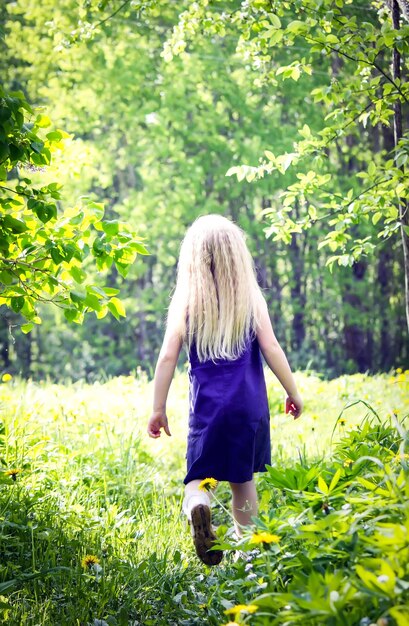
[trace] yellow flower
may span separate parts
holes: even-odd
[[[199,485],[199,489],[203,491],[210,491],[215,489],[218,483],[217,479],[211,478],[206,478],[201,481]]]
[[[2,382],[9,382],[13,378],[11,374],[7,373],[3,374],[2,378]]]
[[[253,613],[258,610],[258,606],[256,605],[246,605],[240,604],[224,611],[225,615],[233,615],[235,616],[240,614],[243,612],[249,613]]]
[[[19,469],[15,468],[16,469],[11,469],[6,471],[5,474],[6,476],[10,476],[14,482],[15,481],[16,481],[18,473],[19,474],[23,470]]]
[[[84,569],[90,568],[100,563],[100,561],[97,556],[91,555],[85,555],[82,560],[81,564]]]
[[[403,372],[402,367],[401,369],[400,367],[396,369],[396,373],[398,374],[402,374]]]
[[[349,467],[353,464],[353,460],[351,459],[346,459],[343,464],[343,465],[345,465],[343,466],[348,468]]]
[[[345,427],[346,425],[346,420],[343,418],[338,421],[340,422],[338,422],[341,427]]]
[[[270,532],[263,531],[262,532],[254,533],[251,538],[250,541],[251,544],[264,544],[277,543],[280,541],[280,537],[278,535],[269,533]]]

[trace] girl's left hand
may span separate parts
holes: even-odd
[[[147,431],[150,437],[155,438],[160,437],[161,433],[161,428],[163,428],[165,432],[168,436],[172,436],[169,429],[167,417],[165,413],[153,413],[148,422]]]

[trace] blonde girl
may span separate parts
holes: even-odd
[[[238,535],[257,513],[257,497],[253,473],[265,471],[265,465],[271,463],[269,412],[262,362],[260,352],[286,391],[286,409],[296,418],[301,415],[303,404],[286,357],[274,334],[264,298],[257,283],[253,261],[246,245],[243,231],[231,221],[219,215],[207,215],[197,219],[187,232],[181,247],[176,288],[169,309],[167,328],[155,371],[153,410],[147,429],[150,437],[159,438],[162,429],[170,436],[166,407],[167,396],[182,346],[186,348],[189,360],[189,395],[190,401],[184,510],[191,524],[194,543],[199,558],[208,565],[216,565],[222,559],[222,552],[211,548],[215,539],[211,523],[210,501],[207,492],[199,489],[200,483],[206,478],[229,482],[232,490],[232,506],[236,529]]]

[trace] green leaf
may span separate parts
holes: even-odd
[[[107,235],[114,236],[118,234],[119,230],[119,222],[116,220],[110,220],[112,221],[108,221],[102,222],[102,227],[104,231]]]
[[[3,593],[15,586],[17,583],[18,582],[17,579],[10,579],[10,580],[0,583],[0,593]]]
[[[51,125],[51,121],[49,117],[45,115],[38,115],[35,121],[35,125],[38,127],[43,128],[48,127]]]
[[[21,327],[21,331],[25,334],[26,334],[30,333],[34,326],[35,325],[31,322],[24,324]]]
[[[303,32],[307,29],[307,25],[303,22],[302,21],[294,20],[287,25],[287,32],[297,35]]]
[[[396,606],[389,609],[388,611],[392,617],[396,620],[397,626],[407,626],[409,623],[409,606],[405,605],[399,605],[401,606]]]
[[[310,205],[308,207],[308,213],[310,217],[312,220],[316,220],[317,216],[317,210],[314,206]]]
[[[144,255],[148,255],[150,254],[148,250],[141,244],[137,242],[132,242],[131,247],[138,252],[138,254]]]
[[[28,226],[22,221],[15,218],[10,215],[5,215],[2,222],[5,228],[13,232],[13,233],[20,234],[28,230]]]
[[[71,309],[65,309],[64,311],[64,315],[66,319],[70,322],[76,321],[78,317],[78,310],[73,308],[69,308]]]
[[[15,296],[17,297],[12,297],[10,301],[11,307],[14,312],[19,313],[22,309],[24,306],[25,302],[25,298],[22,296]]]
[[[278,29],[281,28],[281,21],[277,15],[275,14],[270,14],[269,17],[273,26]]]
[[[64,257],[61,254],[57,247],[55,247],[55,246],[51,248],[50,253],[51,256],[53,261],[58,265],[64,261]]]
[[[14,277],[13,273],[7,270],[4,270],[0,272],[0,282],[4,284],[5,285],[10,285],[12,284],[15,277]]]
[[[323,476],[319,476],[318,481],[318,487],[321,492],[325,494],[328,494],[328,487],[325,481],[322,477]]]
[[[45,144],[41,141],[32,141],[30,144],[30,146],[35,153],[39,154],[43,151],[44,145]]]
[[[0,106],[0,123],[3,123],[10,119],[12,115],[12,111],[7,107],[3,106]]]
[[[107,304],[107,306],[109,310],[118,321],[121,317],[126,317],[126,314],[125,309],[123,304],[118,298],[114,297],[110,299],[110,300]]]
[[[237,166],[232,166],[234,167],[229,168],[225,175],[227,177],[229,177],[235,174],[237,174],[238,168]]]
[[[71,290],[70,295],[71,300],[75,303],[78,304],[82,304],[85,300],[87,295],[85,291],[81,291],[78,289],[73,289],[75,290]]]
[[[90,308],[95,311],[99,311],[103,308],[99,300],[96,295],[93,294],[88,292],[86,297],[84,301],[84,305],[89,307]]]
[[[341,477],[342,473],[341,469],[338,469],[334,475],[329,486],[328,492],[329,491],[330,492],[334,490],[339,481]]]
[[[49,132],[46,136],[49,141],[57,142],[61,140],[63,137],[62,133],[59,131],[51,131],[53,132]]]
[[[9,153],[9,147],[8,143],[2,142],[0,142],[0,160],[2,161],[6,159],[8,157]]]
[[[86,278],[87,274],[86,273],[82,268],[75,266],[74,266],[69,269],[71,275],[77,283],[83,283]]]
[[[108,287],[104,287],[103,290],[103,291],[107,297],[116,295],[121,291],[118,289]]]
[[[104,204],[102,203],[98,203],[92,200],[87,199],[86,203],[85,203],[88,210],[98,221],[102,220],[102,219],[104,215]]]

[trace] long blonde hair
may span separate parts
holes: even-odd
[[[242,353],[249,338],[256,327],[260,303],[262,296],[256,278],[253,260],[247,248],[243,231],[235,224],[223,216],[214,214],[200,217],[189,228],[182,243],[179,260],[177,283],[168,314],[168,325],[179,332],[189,349],[195,343],[199,361],[222,358],[235,359]]]

